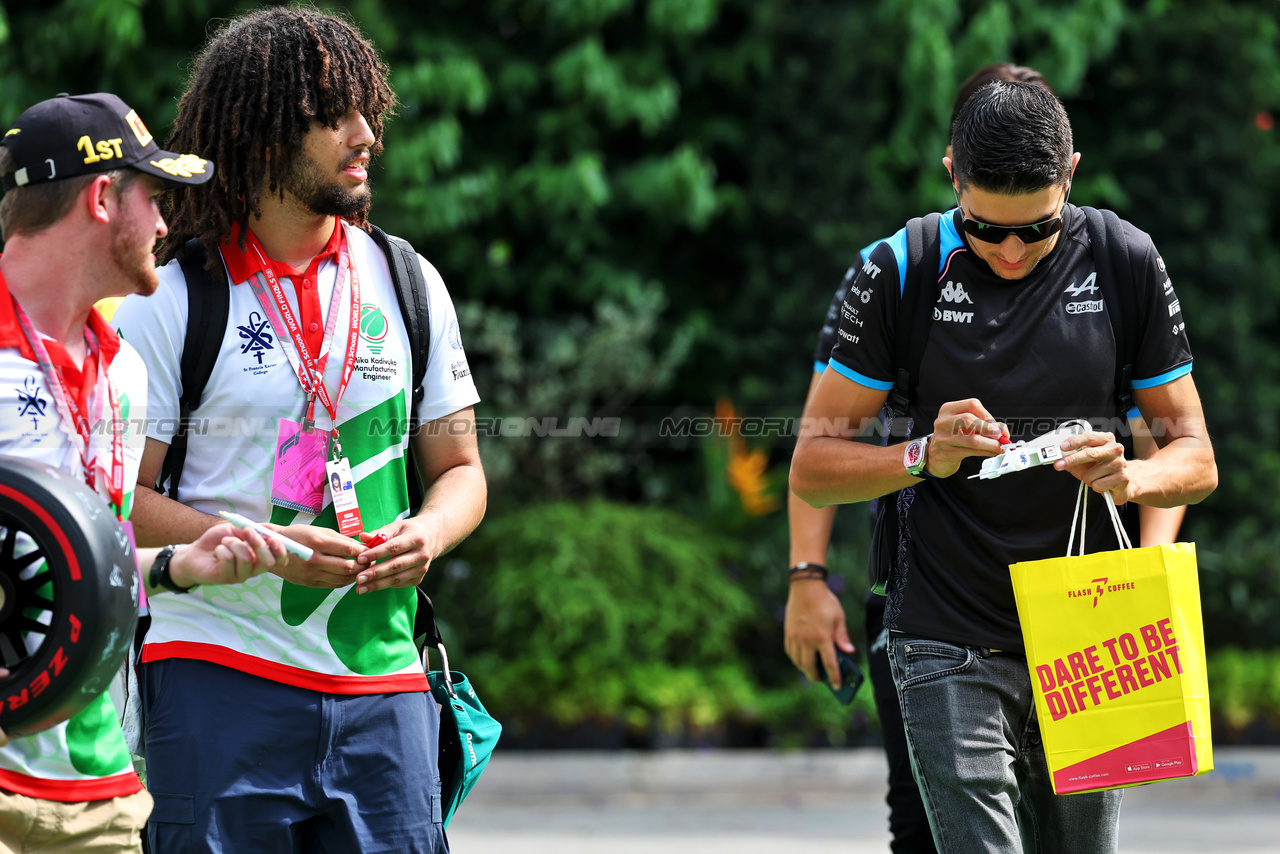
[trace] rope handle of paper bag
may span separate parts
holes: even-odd
[[[1086,484],[1081,480],[1077,494],[1076,504],[1072,517],[1072,524],[1068,539],[1067,556],[1072,556],[1072,545],[1074,541],[1078,520],[1080,535],[1078,555],[1083,555],[1085,546],[1085,534],[1087,527],[1087,513]],[[1132,549],[1133,545],[1124,528],[1112,494],[1109,492],[1105,494],[1105,503],[1111,519],[1113,529],[1117,536],[1121,549]]]

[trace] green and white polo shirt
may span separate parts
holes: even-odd
[[[278,682],[330,693],[362,694],[425,690],[426,682],[411,640],[416,601],[414,589],[387,589],[357,596],[354,585],[335,590],[303,587],[266,573],[239,585],[198,588],[188,595],[156,597],[142,661],[187,657],[217,663]],[[210,515],[227,509],[259,521],[337,527],[329,496],[319,516],[271,506],[270,497],[278,421],[301,418],[306,402],[300,383],[253,289],[245,282],[230,282],[229,316],[215,367],[194,420],[178,495],[183,503]],[[362,306],[355,370],[337,410],[343,453],[350,460],[365,531],[409,515],[404,459],[413,379],[409,343],[385,257],[367,233],[350,228],[350,254],[359,274]],[[187,322],[187,283],[175,261],[159,271],[161,286],[153,297],[126,299],[113,317],[124,338],[136,346],[150,369],[148,437],[168,444],[177,428],[180,364]],[[431,324],[431,349],[418,416],[425,423],[476,404],[478,397],[462,345],[453,304],[437,271],[419,256],[427,286]],[[337,322],[324,380],[330,392],[337,388],[349,334],[345,310]],[[321,306],[327,306],[337,279],[338,265],[330,258],[319,264],[313,283]],[[316,428],[332,427],[327,411],[316,405]],[[295,314],[301,315],[296,291],[286,283],[284,288]]]

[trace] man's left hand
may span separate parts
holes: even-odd
[[[1061,449],[1070,454],[1054,464],[1056,469],[1069,472],[1098,493],[1110,493],[1118,506],[1134,498],[1135,486],[1132,480],[1129,461],[1125,459],[1123,446],[1117,441],[1112,433],[1091,431],[1069,437],[1062,442]]]
[[[378,535],[385,535],[386,541],[363,551],[356,559],[361,568],[357,577],[357,593],[362,594],[386,588],[415,586],[424,578],[431,562],[440,550],[437,545],[437,528],[432,515],[425,513],[389,524],[375,532],[362,532],[359,539],[367,545]]]
[[[227,523],[221,523],[210,528],[192,544],[178,546],[170,561],[170,577],[178,586],[237,584],[266,571],[288,557],[283,544],[275,538],[265,538],[251,529],[238,529]]]

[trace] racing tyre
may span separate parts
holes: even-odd
[[[71,718],[106,689],[123,662],[133,640],[138,608],[138,579],[135,556],[128,537],[103,498],[88,488],[81,480],[51,466],[0,455],[0,662],[11,674],[0,681],[0,726],[10,737],[34,734]]]

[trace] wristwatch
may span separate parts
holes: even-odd
[[[181,587],[174,582],[170,574],[170,562],[177,545],[168,545],[160,551],[150,569],[149,578],[152,589],[163,588],[175,593],[186,594],[198,584],[190,587]]]
[[[903,460],[907,473],[915,477],[927,477],[926,469],[928,444],[933,434],[931,434],[909,441],[905,448]]]

